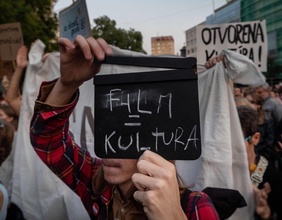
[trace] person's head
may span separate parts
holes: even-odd
[[[270,96],[273,98],[277,97],[276,96],[276,92],[273,90],[270,91]]]
[[[14,129],[11,124],[3,120],[0,120],[0,167],[2,164],[6,159],[9,155],[12,149],[12,145],[14,138]]]
[[[244,95],[246,99],[250,102],[250,106],[255,110],[258,112],[259,121],[259,125],[264,124],[265,120],[265,113],[262,107],[263,103],[263,99],[257,95],[256,90],[255,88],[249,87],[244,91]]]
[[[256,110],[259,110],[257,109],[262,108],[263,101],[261,97],[259,97],[256,93],[253,93],[249,94],[245,96],[247,100],[251,103],[251,107]]]
[[[14,127],[15,130],[17,130],[18,124],[18,117],[16,113],[10,106],[10,105],[6,104],[8,105],[3,104],[5,105],[0,105],[0,120],[5,120],[7,122],[11,123]]]
[[[240,123],[241,123],[241,127],[245,141],[246,147],[250,146],[254,147],[255,146],[259,143],[260,139],[260,134],[258,131],[258,112],[249,106],[238,106],[237,109],[239,117]]]
[[[251,104],[245,97],[239,96],[238,96],[234,97],[235,102],[236,106],[236,107],[241,106],[251,106]]]
[[[235,87],[234,90],[234,95],[235,97],[242,96],[243,96],[243,92],[241,87]]]
[[[280,86],[277,90],[278,95],[281,100],[282,100],[282,86]]]
[[[266,83],[256,88],[256,92],[258,96],[262,98],[263,100],[268,98],[270,95],[270,89],[268,83]]]

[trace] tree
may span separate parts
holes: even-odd
[[[122,49],[126,49],[134,51],[146,53],[143,49],[142,47],[142,43],[143,39],[141,32],[137,31],[136,31],[132,28],[131,27],[128,31],[124,29],[118,28],[116,26],[116,22],[108,17],[107,16],[104,16],[94,19],[94,23],[97,25],[92,29],[92,34],[94,38],[98,38],[100,37],[104,39],[110,44],[114,45]]]
[[[29,47],[33,41],[39,38],[46,46],[46,51],[58,50],[56,37],[56,33],[58,28],[58,20],[56,16],[53,12],[53,6],[57,0],[19,0],[7,1],[3,0],[5,1],[0,1],[0,24],[19,22],[21,23],[22,32],[25,45]]]

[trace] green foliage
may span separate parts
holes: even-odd
[[[56,34],[58,26],[58,20],[56,16],[53,12],[53,5],[58,0],[2,0],[0,3],[0,24],[19,22],[21,23],[21,27],[25,46],[30,47],[31,43],[37,39],[40,39],[46,46],[46,51],[58,50],[57,45]]]
[[[282,65],[278,62],[276,60],[277,57],[268,57],[267,68],[267,72],[264,72],[264,74],[266,77],[269,84],[273,86],[273,85],[281,82],[282,80]]]
[[[98,37],[105,39],[108,44],[114,45],[122,49],[126,49],[134,51],[146,53],[143,49],[142,47],[142,43],[143,39],[141,32],[137,31],[136,31],[132,28],[131,27],[129,31],[119,28],[116,27],[116,22],[108,17],[107,16],[103,16],[98,18],[94,19],[94,23],[97,25],[92,29],[92,34],[94,38],[100,38]]]

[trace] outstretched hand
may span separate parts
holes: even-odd
[[[139,173],[135,173],[132,177],[132,181],[138,190],[134,193],[134,197],[136,201],[140,202],[144,207],[144,211],[149,219],[157,220],[159,219],[163,220],[180,219],[187,219],[181,207],[180,202],[179,186],[176,173],[176,169],[174,165],[157,154],[150,151],[145,151],[141,156],[138,161],[137,166]]]
[[[84,82],[89,80],[96,74],[100,71],[101,64],[93,61],[96,59],[99,61],[103,61],[106,55],[112,55],[112,51],[109,45],[102,39],[95,39],[92,37],[85,38],[79,34],[72,43],[68,38],[61,38],[58,40],[60,51],[60,77],[57,81],[52,90],[49,94],[44,103],[55,106],[67,105],[77,90]]]
[[[60,67],[61,77],[60,79],[62,84],[66,85],[75,84],[80,85],[84,82],[92,78],[100,69],[100,65],[94,62],[95,58],[96,60],[103,61],[106,55],[111,55],[112,53],[111,49],[107,43],[102,38],[96,39],[92,37],[85,38],[79,34],[72,43],[69,39],[64,38],[60,38],[58,42],[60,49]]]
[[[28,50],[26,46],[22,45],[19,49],[17,53],[16,59],[17,67],[17,68],[24,69],[28,64],[28,60],[27,58],[28,54]]]

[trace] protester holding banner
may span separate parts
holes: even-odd
[[[111,219],[120,218],[125,215],[132,219],[203,219],[220,219],[209,197],[204,192],[194,192],[186,199],[185,206],[181,207],[180,198],[185,189],[179,186],[175,166],[170,162],[155,153],[146,151],[138,160],[124,159],[93,159],[85,148],[81,148],[76,145],[68,134],[68,119],[78,100],[79,94],[78,88],[86,81],[92,78],[100,69],[100,65],[93,63],[94,57],[100,61],[104,60],[105,54],[110,55],[112,50],[103,39],[96,40],[91,37],[86,39],[79,35],[72,44],[68,39],[59,38],[61,77],[57,80],[42,84],[39,96],[35,106],[34,113],[31,123],[31,142],[35,150],[42,160],[72,189],[79,195],[90,216],[94,219]]]

